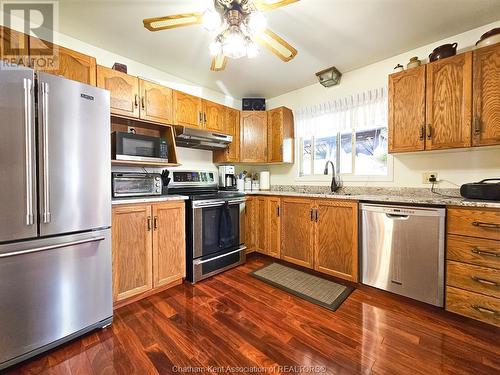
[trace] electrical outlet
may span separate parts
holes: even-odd
[[[423,175],[423,183],[425,184],[429,184],[433,182],[430,180],[434,180],[434,184],[438,182],[438,173],[436,172],[424,172]]]
[[[127,127],[127,131],[128,133],[132,133],[135,134],[136,132],[136,131],[135,127],[129,126]]]

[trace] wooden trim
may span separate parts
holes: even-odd
[[[147,291],[129,298],[124,299],[117,302],[113,304],[113,309],[115,310],[119,308],[132,303],[154,295],[162,292],[175,286],[183,284],[184,279],[178,279],[160,287],[153,289]]]

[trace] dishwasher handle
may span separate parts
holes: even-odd
[[[386,217],[393,220],[408,220],[410,216],[411,215],[408,215],[392,214],[386,213]]]

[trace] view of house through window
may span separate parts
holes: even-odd
[[[387,103],[386,94],[384,88],[360,94],[334,102],[311,108],[304,109],[297,114],[297,132],[299,136],[300,160],[299,176],[306,176],[323,175],[326,162],[331,160],[340,174],[359,176],[388,176],[388,141],[387,118]]]

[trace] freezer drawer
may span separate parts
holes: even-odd
[[[38,73],[38,118],[39,158],[40,236],[45,236],[75,232],[111,226],[111,190],[110,186],[111,166],[110,133],[110,97],[108,91],[45,73]]]
[[[111,250],[110,229],[89,233],[13,244],[0,246],[0,369],[17,361],[47,349],[51,345],[105,321],[112,317],[111,262]]]
[[[438,306],[443,306],[444,300],[444,246],[445,224],[445,208],[434,208],[361,204],[362,238],[362,282],[367,285],[386,290],[424,302]]]

